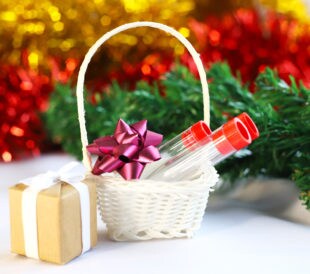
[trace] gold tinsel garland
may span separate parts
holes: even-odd
[[[149,20],[161,22],[176,27],[186,38],[191,35],[187,26],[188,17],[203,16],[209,12],[231,9],[238,6],[255,6],[259,2],[282,12],[289,13],[304,21],[309,19],[306,8],[302,0],[275,0],[245,1],[219,0],[215,1],[173,0],[160,1],[156,0],[96,0],[92,1],[84,0],[55,1],[49,0],[36,1],[32,0],[1,0],[0,5],[0,33],[1,39],[0,50],[1,62],[13,64],[19,64],[24,48],[28,53],[28,61],[31,68],[36,69],[40,66],[47,66],[46,57],[51,56],[65,57],[63,61],[69,57],[81,58],[98,37],[107,31],[123,23],[140,20]],[[175,39],[164,34],[159,31],[150,31],[146,28],[120,34],[110,41],[104,51],[105,57],[110,60],[119,61],[123,58],[130,59],[137,59],[151,51],[167,50],[167,43],[176,54],[182,54],[184,49]],[[131,46],[136,46],[134,50]]]
[[[87,49],[104,33],[123,23],[140,20],[152,20],[166,23],[175,27],[185,36],[189,36],[189,29],[182,27],[186,25],[186,16],[196,8],[193,0],[169,0],[162,2],[151,0],[135,0],[111,1],[97,0],[93,1],[85,0],[54,1],[48,0],[37,1],[25,0],[5,0],[0,2],[0,33],[2,40],[0,47],[1,60],[13,64],[19,64],[22,49],[27,48],[29,53],[29,63],[32,68],[37,68],[39,64],[44,64],[45,56],[65,56],[82,57]],[[116,37],[109,42],[108,56],[112,59],[120,60],[132,46],[136,45],[139,38],[147,47],[156,49],[167,48],[167,42],[178,53],[182,53],[183,49],[174,39],[156,31],[151,32],[146,29],[140,29],[133,32],[127,32]],[[139,48],[135,50],[143,51],[143,45]]]

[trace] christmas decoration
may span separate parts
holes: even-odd
[[[172,0],[167,3],[158,3],[158,1],[108,1],[99,0],[92,2],[80,0],[78,6],[74,1],[58,2],[47,0],[36,2],[16,0],[10,1],[5,0],[0,2],[0,30],[3,40],[0,49],[0,62],[20,66],[20,59],[25,49],[29,52],[28,60],[32,69],[45,68],[50,69],[47,60],[50,56],[57,56],[64,60],[68,58],[82,59],[88,47],[94,43],[101,33],[107,31],[120,23],[138,20],[154,20],[166,23],[170,23],[186,37],[194,38],[187,24],[189,18],[194,18],[202,20],[207,16],[220,15],[229,12],[233,15],[234,10],[241,7],[252,8],[257,8],[264,11],[264,7],[271,7],[276,11],[291,15],[307,23],[307,9],[301,0],[291,0],[278,1],[274,0],[248,1],[244,0],[234,1],[230,0],[214,1]],[[138,63],[152,51],[167,52],[167,44],[171,45],[170,58],[173,54],[180,55],[184,53],[184,49],[175,39],[157,31],[148,32],[145,28],[123,34],[109,41],[104,53],[98,55],[90,69],[90,74],[93,78],[97,78],[97,66],[103,62],[110,65],[102,67],[106,72],[116,71],[116,66],[123,65],[123,56],[127,56],[129,64]],[[213,43],[217,43],[217,35],[214,31]],[[129,46],[136,45],[135,49]],[[140,39],[144,43],[139,43]]]
[[[297,20],[271,12],[260,13],[259,10],[248,10],[240,9],[232,13],[225,14],[220,17],[211,16],[200,22],[194,19],[189,21],[189,25],[196,37],[200,54],[203,61],[208,68],[210,63],[226,60],[235,74],[240,74],[244,82],[248,81],[252,83],[259,73],[267,67],[276,68],[281,78],[288,82],[290,75],[302,81],[305,86],[310,87],[310,52],[308,49],[310,42],[310,24],[299,24]],[[186,52],[181,59],[183,63],[193,69],[193,65],[191,59]]]
[[[310,87],[310,73],[309,69],[310,55],[307,48],[310,41],[310,24],[302,23],[288,16],[281,15],[271,11],[262,11],[258,9],[238,9],[232,12],[224,13],[220,16],[209,15],[201,23],[195,19],[189,19],[188,24],[190,32],[190,38],[198,48],[206,67],[211,63],[223,60],[227,61],[235,74],[241,73],[244,82],[252,82],[260,72],[267,66],[277,69],[281,78],[288,80],[291,74],[298,80],[302,80],[306,86]],[[142,61],[124,60],[119,65],[121,69],[114,66],[107,71],[100,69],[100,74],[104,73],[107,77],[101,78],[97,73],[89,73],[92,79],[88,82],[98,89],[105,87],[110,83],[110,79],[115,79],[120,83],[124,83],[133,89],[137,80],[145,80],[150,83],[159,79],[161,75],[170,69],[174,61],[172,53],[166,50],[160,53],[149,53]],[[196,72],[192,59],[187,52],[180,56],[181,62]],[[102,66],[98,61],[89,67],[91,72]],[[140,56],[139,51],[134,56]]]
[[[62,83],[70,82],[74,83],[76,78],[75,72],[90,40],[97,39],[96,31],[84,32],[84,28],[94,29],[98,23],[103,29],[108,28],[117,23],[121,13],[131,16],[143,16],[133,10],[140,10],[142,3],[134,4],[130,10],[127,2],[123,4],[125,8],[112,14],[99,16],[109,4],[99,2],[87,4],[87,9],[94,12],[96,19],[88,19],[85,8],[75,7],[71,2],[54,4],[49,1],[34,3],[16,1],[0,2],[1,9],[0,14],[2,37],[7,37],[0,47],[1,59],[0,93],[1,99],[0,107],[1,121],[0,133],[1,137],[0,148],[0,160],[7,162],[27,156],[38,155],[45,146],[45,133],[37,112],[45,109],[48,104],[48,98],[55,81]],[[236,76],[240,74],[244,82],[250,81],[251,91],[254,91],[253,81],[260,71],[269,66],[278,70],[280,77],[288,82],[290,74],[302,82],[306,87],[310,87],[310,54],[308,47],[310,40],[309,24],[297,21],[286,15],[281,15],[263,10],[247,10],[239,9],[230,14],[226,12],[247,4],[243,0],[221,8],[218,3],[209,3],[215,8],[210,10],[210,14],[215,14],[218,6],[222,17],[208,16],[203,22],[189,17],[202,18],[196,9],[205,10],[208,4],[183,0],[177,4],[189,3],[183,11],[179,10],[173,13],[173,18],[179,11],[184,17],[184,21],[180,22],[180,32],[198,45],[206,67],[217,60],[227,60]],[[135,88],[136,81],[143,80],[152,83],[159,80],[162,75],[170,70],[174,62],[173,47],[183,63],[195,72],[191,58],[187,54],[183,54],[183,47],[172,38],[155,30],[150,32],[145,29],[139,29],[111,40],[102,54],[98,54],[97,59],[92,62],[87,78],[87,85],[90,90],[101,90],[111,84],[111,79],[114,79],[131,90]],[[274,1],[263,1],[262,5],[270,5],[278,10],[277,5],[294,5],[286,1],[275,4]],[[103,26],[100,18],[107,16],[116,17],[108,25]],[[141,14],[149,14],[154,7],[149,2]],[[135,39],[138,46],[131,50],[130,39]],[[77,28],[77,24],[88,20],[92,22]],[[57,29],[62,23],[65,28],[61,31],[51,31]],[[167,43],[172,46],[170,51],[166,48]],[[162,21],[172,20],[170,15]],[[158,17],[163,16],[159,11],[156,7]],[[158,82],[160,91],[165,92]],[[70,49],[65,48],[72,42]],[[144,43],[137,43],[139,38]]]
[[[93,144],[87,146],[88,151],[92,154],[99,156],[93,168],[93,174],[98,175],[108,172],[117,171],[126,180],[141,178],[140,177],[146,164],[159,160],[160,156],[158,149],[156,147],[162,142],[163,136],[160,134],[147,130],[147,121],[143,120],[131,125],[126,124],[123,120],[120,119],[117,124],[113,136],[107,136],[96,139]]]
[[[0,154],[0,160],[7,162],[29,156],[38,155],[43,147],[46,147],[46,137],[38,112],[46,111],[49,95],[53,89],[54,81],[65,83],[73,78],[72,75],[78,63],[77,59],[68,58],[63,62],[57,61],[54,57],[48,60],[51,66],[51,74],[45,74],[31,68],[28,61],[29,53],[25,51],[21,60],[23,66],[4,65],[0,65],[1,74],[0,77]]]
[[[70,57],[81,59],[85,54],[87,49],[98,39],[99,35],[122,23],[141,20],[154,20],[167,23],[172,23],[183,35],[188,36],[190,31],[185,26],[191,11],[195,10],[195,0],[172,0],[168,2],[149,1],[143,0],[138,1],[126,0],[119,1],[113,0],[108,1],[98,0],[94,1],[80,0],[77,6],[76,1],[57,2],[49,0],[38,1],[6,0],[0,2],[0,15],[2,43],[0,49],[1,60],[18,66],[22,53],[25,48],[29,50],[29,61],[32,69],[48,67],[46,60],[50,56],[57,56],[64,60]],[[151,49],[160,50],[166,48],[169,43],[173,51],[178,54],[183,53],[183,49],[176,40],[160,32],[155,31],[150,32],[146,29],[140,29],[133,34],[129,32],[120,35],[109,41],[108,45],[102,58],[119,62],[125,56],[131,56],[132,60],[127,60],[130,62],[137,61]],[[137,43],[140,38],[145,43]],[[138,45],[134,49],[128,46]],[[93,74],[97,71],[91,69]],[[110,65],[107,71],[111,71]]]
[[[0,10],[1,34],[4,39],[0,49],[1,60],[17,65],[23,49],[27,48],[30,52],[29,59],[32,68],[46,67],[46,56],[60,56],[64,59],[71,57],[81,58],[85,53],[86,49],[96,41],[100,33],[107,31],[120,23],[141,20],[154,20],[166,23],[171,23],[186,37],[190,37],[190,31],[185,23],[191,17],[202,19],[202,16],[213,15],[229,11],[242,7],[253,8],[259,5],[270,7],[277,11],[290,14],[304,21],[308,21],[307,8],[301,0],[288,0],[280,1],[274,0],[248,1],[244,0],[234,1],[230,0],[222,1],[199,1],[187,0],[163,2],[142,0],[138,1],[119,1],[113,0],[107,1],[99,0],[91,2],[84,0],[80,0],[77,6],[75,1],[58,2],[47,0],[37,2],[17,0],[10,1],[6,0],[0,2]],[[122,60],[122,56],[130,56],[137,61],[150,48],[158,50],[165,49],[168,42],[177,54],[183,53],[183,48],[172,38],[158,32],[151,32],[141,29],[134,34],[128,33],[121,35],[109,42],[109,47],[103,57],[118,61]],[[128,45],[138,45],[135,50],[129,48]],[[138,39],[143,39],[145,45],[138,43]],[[137,57],[137,52],[142,54]]]
[[[45,110],[49,93],[52,91],[52,86],[48,76],[37,72],[29,68],[16,67],[3,64],[0,68],[1,73],[0,78],[0,157],[2,161],[9,162],[20,157],[39,154],[45,135],[41,121],[38,116],[37,112]]]
[[[227,160],[217,167],[224,178],[233,185],[237,178],[255,176],[267,176],[292,178],[301,190],[301,197],[307,207],[310,208],[309,164],[309,122],[310,118],[309,105],[309,91],[302,84],[298,88],[294,78],[290,78],[291,86],[279,78],[277,73],[268,68],[257,77],[253,95],[232,75],[229,67],[224,64],[214,64],[208,72],[211,101],[211,128],[217,128],[231,118],[242,112],[247,112],[252,117],[260,131],[260,138],[246,149],[241,151],[233,156],[238,158],[238,167],[233,160]],[[135,92],[128,92],[115,83],[104,93],[97,93],[92,96],[96,103],[85,102],[86,115],[89,139],[94,139],[99,135],[109,135],[113,130],[113,126],[120,116],[127,121],[133,123],[147,117],[149,126],[157,132],[161,132],[168,139],[179,133],[179,121],[182,121],[184,128],[189,127],[202,116],[202,108],[201,103],[202,97],[200,84],[185,67],[177,66],[173,71],[169,72],[160,84],[164,87],[165,95],[161,95],[157,85],[151,86],[145,82],[138,82]],[[65,150],[81,158],[78,127],[75,121],[75,107],[76,101],[73,95],[73,89],[68,85],[62,85],[58,84],[51,98],[50,107],[45,116],[46,123],[49,134],[54,142],[61,143]]]

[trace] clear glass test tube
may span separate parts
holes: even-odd
[[[199,171],[201,166],[206,163],[209,162],[214,165],[228,157],[237,151],[249,145],[252,141],[251,135],[248,129],[242,121],[242,120],[237,117],[231,120],[213,132],[196,150],[192,151],[189,150],[180,157],[171,161],[168,160],[160,166],[155,169],[144,178],[162,180],[166,181],[173,180],[181,180],[190,179],[194,176],[199,176]]]

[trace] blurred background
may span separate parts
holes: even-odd
[[[48,139],[39,114],[48,108],[49,97],[57,83],[75,83],[79,65],[88,48],[104,33],[124,23],[140,20],[150,20],[164,23],[175,28],[191,41],[200,53],[206,68],[216,61],[227,61],[234,74],[239,75],[244,83],[250,83],[267,66],[277,69],[281,78],[288,80],[290,74],[310,88],[310,53],[309,42],[310,2],[305,0],[240,0],[236,1],[228,0],[177,0],[159,1],[133,0],[120,1],[108,0],[77,0],[61,1],[1,0],[0,9],[0,160],[6,162],[38,154],[45,148],[51,148],[45,144]],[[137,80],[157,81],[178,60],[194,70],[192,62],[182,46],[173,38],[160,31],[141,28],[123,33],[110,40],[96,56],[89,69],[87,77],[87,86],[100,89],[112,83],[113,79],[121,83],[125,82],[133,88]]]

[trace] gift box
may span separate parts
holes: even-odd
[[[9,189],[10,205],[11,239],[11,251],[18,254],[58,264],[64,264],[88,250],[96,245],[97,239],[96,196],[96,185],[84,179],[82,182],[75,176],[76,182],[72,183],[72,179],[56,174],[45,173],[33,178],[27,179],[16,185]],[[25,181],[33,181],[28,186]]]

